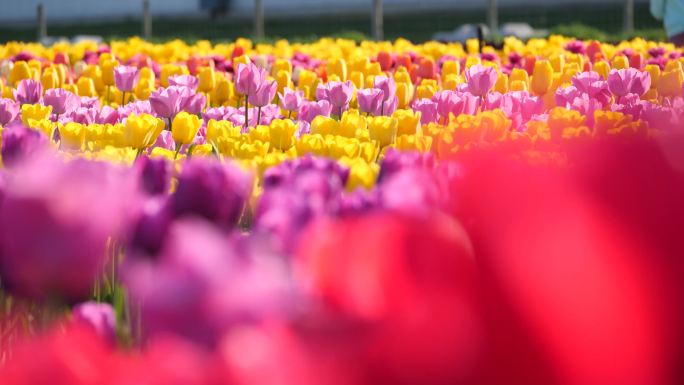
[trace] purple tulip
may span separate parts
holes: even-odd
[[[436,92],[432,100],[437,103],[437,109],[439,114],[442,119],[448,120],[451,112],[455,117],[461,114],[473,115],[477,112],[478,104],[478,99],[472,94],[468,92],[462,92],[447,90]]]
[[[104,341],[111,346],[116,345],[116,315],[112,306],[107,303],[100,303],[93,301],[89,301],[78,304],[72,309],[72,320],[75,325],[91,328]]]
[[[205,346],[214,347],[220,342],[222,336],[234,326],[246,323],[259,322],[265,319],[275,320],[285,317],[295,294],[287,266],[262,240],[252,237],[228,238],[214,226],[206,221],[183,219],[171,225],[158,259],[153,261],[140,259],[128,259],[122,270],[122,275],[133,301],[142,304],[140,316],[145,339],[165,334],[179,335]]]
[[[586,52],[586,48],[584,43],[582,41],[578,40],[574,40],[569,42],[564,46],[564,49],[570,52],[577,54],[583,54]]]
[[[376,76],[374,80],[374,88],[380,89],[383,93],[382,99],[384,103],[385,102],[392,99],[396,94],[396,83],[393,77],[381,76]]]
[[[171,163],[164,158],[155,158],[141,157],[136,160],[135,167],[140,176],[142,190],[148,194],[153,195],[159,195],[166,194],[169,190],[173,173],[172,167]]]
[[[0,101],[0,126],[6,126],[12,122],[16,119],[20,112],[20,108],[17,103],[10,99],[2,98]]]
[[[487,67],[477,64],[465,70],[465,76],[470,93],[481,98],[483,96],[493,88],[497,79],[497,73],[495,69],[491,67]]]
[[[99,109],[101,106],[100,101],[98,97],[90,97],[82,96],[81,98],[80,96],[80,101],[79,105],[82,107],[91,108],[95,108]]]
[[[150,101],[146,100],[138,100],[116,108],[118,115],[121,120],[133,114],[137,115],[144,114],[152,114],[153,109]]]
[[[43,93],[43,88],[41,83],[35,80],[31,79],[22,79],[19,83],[14,91],[14,95],[15,99],[20,105],[27,104],[34,104],[39,103]]]
[[[202,117],[206,125],[210,120],[218,120],[216,121],[225,120],[226,116],[228,112],[225,106],[219,107],[209,107],[202,113]]]
[[[607,81],[603,80],[597,72],[591,71],[586,71],[577,74],[571,78],[572,83],[579,92],[585,94],[590,98],[598,100],[602,104],[606,104],[610,102],[611,96]]]
[[[341,82],[331,81],[324,86],[320,86],[317,90],[317,95],[320,91],[322,97],[318,99],[324,99],[329,101],[333,109],[341,116],[342,112],[346,109],[353,96],[354,91],[354,87],[351,81]]]
[[[205,218],[225,227],[232,227],[236,225],[251,193],[252,185],[252,178],[236,166],[228,163],[224,164],[212,159],[194,158],[186,162],[178,178],[178,184],[172,199],[173,210],[177,216],[195,215]]]
[[[432,173],[425,169],[421,169],[414,167],[405,169],[401,172],[393,174],[379,186],[380,194],[380,202],[383,207],[387,209],[406,213],[409,215],[418,215],[438,208],[440,204],[445,198],[441,193],[435,177]]]
[[[148,258],[154,259],[160,251],[164,243],[169,228],[173,221],[173,211],[168,196],[159,195],[145,200],[131,229],[130,240],[128,247],[128,252],[137,257]]]
[[[70,301],[84,299],[90,295],[93,283],[100,275],[107,258],[106,254],[108,239],[121,236],[132,205],[136,200],[136,182],[128,170],[107,163],[82,160],[64,161],[47,154],[38,154],[18,164],[11,172],[4,202],[0,211],[0,243],[4,247],[0,257],[0,274],[4,286],[13,294],[35,300],[62,299]]]
[[[282,94],[279,94],[280,103],[282,108],[287,111],[297,111],[301,107],[304,97],[303,91],[298,90],[296,91],[289,88],[285,88]]]
[[[153,147],[159,147],[164,148],[170,150],[175,150],[175,143],[172,136],[172,132],[169,130],[165,130],[160,133],[160,134],[157,138],[157,139]]]
[[[651,85],[651,78],[649,73],[645,71],[643,72],[633,68],[625,68],[627,69],[614,70],[616,69],[611,70],[607,80],[609,89],[615,96],[620,97],[631,93],[641,96],[649,90]]]
[[[46,91],[43,100],[44,105],[52,106],[52,113],[57,116],[74,111],[76,108],[80,107],[80,97],[62,88],[54,88]]]
[[[235,74],[235,89],[238,94],[245,96],[250,96],[254,95],[262,84],[266,79],[266,74],[265,70],[259,68],[251,62],[247,64],[238,64]]]
[[[300,120],[305,121],[309,123],[317,116],[330,116],[332,108],[331,104],[326,100],[321,100],[317,102],[310,101],[308,102],[304,102],[299,111],[298,116]]]
[[[139,71],[137,67],[120,65],[114,68],[114,76],[115,84],[118,89],[123,92],[131,92],[134,88],[139,76]]]
[[[427,98],[416,100],[413,104],[413,110],[421,112],[421,124],[424,125],[429,123],[433,123],[437,122],[438,116],[437,107],[437,103]]]
[[[250,94],[250,103],[257,107],[263,107],[270,103],[273,98],[274,98],[277,91],[277,84],[275,80],[271,81],[263,81],[256,90],[254,94]]]
[[[196,90],[199,84],[199,81],[197,77],[190,75],[176,75],[168,77],[168,82],[169,86],[174,86],[185,87],[189,88],[194,91]]]
[[[357,98],[359,106],[360,111],[364,112],[371,115],[379,115],[381,106],[382,106],[384,93],[381,89],[375,88],[371,88],[367,89],[359,89],[357,92]]]
[[[384,102],[383,102],[380,113],[379,115],[390,116],[395,112],[398,107],[398,97],[395,95],[394,97]]]
[[[151,93],[149,101],[154,112],[160,117],[171,119],[180,111],[181,101],[186,95],[190,93],[190,90],[185,87],[171,86],[166,88],[161,88]]]
[[[192,114],[200,115],[206,103],[206,98],[203,94],[199,93],[193,93],[195,94],[185,95],[181,98],[180,105],[180,110],[185,111]]]
[[[13,127],[6,127],[2,133],[2,147],[1,152],[3,163],[7,166],[13,166],[39,152],[47,147],[48,138],[43,132],[26,128],[22,123]]]

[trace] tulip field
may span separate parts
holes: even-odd
[[[464,43],[361,41],[325,38],[307,44],[279,40],[269,44],[240,39],[226,43],[149,42],[136,38],[101,43],[8,43],[0,46],[0,385],[32,384],[445,385],[674,385],[684,383],[684,126],[684,52],[672,44],[639,39],[614,44],[554,36],[524,41],[508,37],[497,49],[472,39]]]

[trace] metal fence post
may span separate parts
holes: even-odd
[[[143,0],[143,35],[145,39],[150,39],[152,35],[152,19],[150,7],[150,0]]]
[[[255,0],[255,10],[254,31],[256,39],[263,39],[265,35],[264,16],[263,0]]]
[[[634,31],[634,0],[624,0],[624,10],[623,17],[624,15],[623,26],[623,31],[626,33],[630,33]]]
[[[498,15],[497,0],[489,0],[488,2],[487,19],[487,23],[491,34],[496,34],[498,31]]]
[[[372,17],[372,34],[374,39],[380,41],[378,40],[383,40],[384,36],[383,29],[383,13],[382,0],[373,0]]]
[[[47,37],[47,28],[45,11],[44,7],[42,3],[37,5],[37,38],[39,42]]]

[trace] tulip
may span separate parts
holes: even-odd
[[[14,92],[14,97],[17,102],[21,104],[33,104],[38,103],[41,99],[43,92],[43,88],[40,82],[32,79],[24,79],[19,82],[15,91]]]
[[[465,75],[468,86],[468,89],[473,95],[481,97],[491,90],[495,84],[498,76],[495,69],[491,67],[485,67],[478,64],[472,66],[465,71]]]
[[[32,158],[34,154],[39,153],[47,147],[48,139],[43,132],[35,130],[19,125],[11,128],[5,128],[2,132],[2,144],[1,153],[4,166],[13,166],[21,163],[23,160]]]
[[[368,129],[371,139],[377,142],[380,148],[385,147],[393,143],[394,143],[397,133],[398,122],[397,118],[382,116],[372,117],[368,119]]]
[[[172,207],[176,216],[198,215],[221,226],[230,228],[236,225],[241,215],[245,205],[251,193],[252,183],[251,176],[232,164],[219,162],[211,159],[194,158],[184,164],[183,168],[178,178],[178,184],[175,192],[172,197]]]
[[[613,70],[612,69],[608,77],[608,87],[613,94],[618,97],[624,96],[630,93],[636,94],[640,96],[644,95],[651,88],[651,79],[649,73],[640,71],[633,68],[625,68],[627,69]]]
[[[56,72],[53,68],[47,68],[41,76],[41,83],[44,89],[48,90],[49,89],[56,88],[60,86],[59,78]]]
[[[20,110],[20,106],[15,102],[9,99],[0,98],[0,126],[5,126],[13,122],[19,114]]]
[[[152,108],[158,116],[171,120],[174,116],[180,112],[182,99],[189,93],[189,89],[176,86],[171,86],[166,88],[161,88],[151,93],[149,99]]]
[[[199,91],[207,93],[214,89],[216,85],[216,75],[213,67],[205,67],[200,70],[198,75],[199,85],[198,87]]]
[[[271,147],[275,148],[282,151],[287,151],[294,145],[294,136],[297,128],[292,120],[288,119],[274,119],[269,126],[269,134]]]
[[[322,135],[318,134],[307,134],[302,136],[295,142],[295,146],[297,151],[297,155],[301,157],[307,154],[310,154],[319,156],[323,156],[327,155],[327,147],[326,142]]]
[[[104,341],[111,346],[116,345],[116,315],[112,306],[107,303],[100,303],[93,301],[87,301],[79,304],[75,306],[72,312],[72,322],[77,326],[83,326],[92,329]]]
[[[397,110],[392,114],[392,118],[397,119],[397,136],[404,135],[414,135],[420,130],[421,113],[416,111],[408,110]]]
[[[32,119],[37,120],[49,119],[52,112],[52,107],[48,105],[49,106],[45,106],[38,104],[25,104],[21,106],[21,118],[24,125],[28,125],[28,121]]]
[[[533,74],[531,82],[531,91],[536,95],[543,95],[547,93],[550,89],[552,85],[553,81],[554,70],[551,64],[548,60],[539,60],[535,62]]]
[[[52,113],[56,115],[56,118],[63,114],[71,112],[80,106],[80,98],[76,95],[70,92],[60,88],[50,89],[46,91],[43,99],[44,105],[52,107]]]
[[[381,89],[375,88],[369,88],[367,89],[359,89],[357,92],[357,98],[360,110],[365,113],[371,115],[379,115],[380,111],[383,101],[384,93]]]
[[[669,71],[663,72],[660,76],[657,84],[658,94],[662,96],[669,97],[673,97],[682,95],[682,90],[683,78],[681,70],[673,70]]]
[[[165,124],[162,120],[154,117],[148,114],[139,114],[141,115],[132,114],[127,117],[125,123],[124,137],[129,146],[138,150],[138,155],[146,148],[151,146],[156,142],[157,138],[164,128]]]
[[[343,113],[338,129],[338,134],[345,137],[352,138],[356,138],[359,131],[364,132],[367,130],[367,123],[365,117],[361,116],[356,110],[348,110]]]
[[[194,76],[187,74],[177,74],[175,75],[170,75],[168,78],[168,85],[170,86],[183,87],[188,88],[193,91],[197,90],[199,84],[199,80]]]
[[[86,97],[93,97],[97,96],[97,91],[93,79],[86,77],[80,77],[77,82],[77,91],[79,96]]]
[[[354,88],[351,81],[343,82],[329,82],[324,86],[319,86],[317,89],[317,95],[319,100],[324,99],[329,101],[333,109],[339,111],[338,116],[341,116],[343,111],[348,107],[349,102],[350,102],[354,92]]]
[[[139,75],[139,71],[136,67],[128,66],[118,66],[113,70],[114,74],[115,84],[118,89],[122,92],[122,105],[126,103],[125,98],[127,92],[132,92],[138,80]]]
[[[414,102],[413,106],[413,110],[421,113],[421,118],[420,122],[424,125],[429,123],[433,123],[437,122],[438,118],[438,104],[430,99],[419,99]]]
[[[206,104],[206,98],[204,94],[198,93],[190,94],[186,93],[181,95],[180,100],[180,110],[196,115],[200,115],[202,112]]]
[[[389,100],[395,96],[396,92],[396,83],[393,77],[380,76],[376,76],[374,79],[374,88],[379,89],[383,92],[382,100],[385,102]]]
[[[10,71],[8,79],[9,83],[10,84],[16,87],[19,83],[21,81],[25,79],[32,79],[32,74],[31,69],[26,61],[16,61]]]
[[[329,117],[331,112],[332,107],[330,103],[326,100],[322,100],[317,102],[305,102],[300,108],[298,112],[298,118],[310,124],[315,117],[320,116]]]
[[[319,134],[323,136],[336,134],[339,129],[340,122],[327,116],[319,115],[314,118],[311,123],[310,128],[310,134]]]
[[[298,90],[296,91],[289,88],[285,88],[281,94],[279,94],[279,98],[281,106],[284,110],[288,111],[288,118],[291,118],[292,111],[298,111],[302,105],[304,94],[303,96],[303,92]]]
[[[172,133],[173,139],[176,144],[176,155],[180,150],[181,145],[188,145],[192,143],[202,123],[201,119],[196,115],[190,114],[184,111],[182,111],[175,116],[172,123]]]

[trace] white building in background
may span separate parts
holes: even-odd
[[[140,18],[142,13],[143,0],[0,0],[0,23],[9,24],[35,23],[37,4],[44,4],[45,13],[49,23],[65,23]],[[370,12],[372,0],[263,0],[266,18],[285,17],[296,15],[309,15],[343,13],[365,13]],[[208,14],[207,4],[226,3],[228,15],[236,17],[251,17],[254,7],[254,0],[150,0],[151,13],[155,16],[200,16]],[[454,11],[465,8],[486,8],[488,0],[382,0],[386,13],[428,10],[449,10]],[[513,6],[550,6],[582,3],[587,4],[621,4],[624,0],[497,0],[500,7]],[[636,0],[643,4],[649,0]]]

